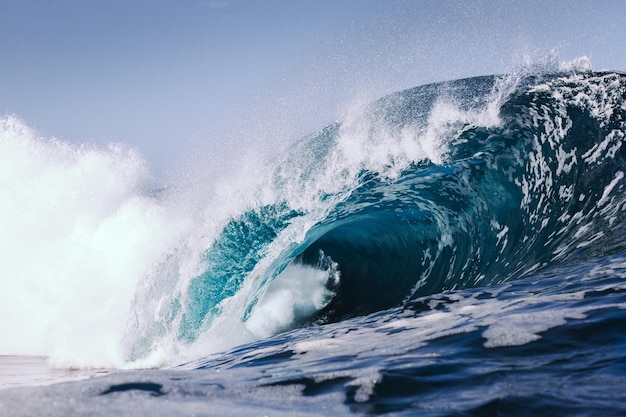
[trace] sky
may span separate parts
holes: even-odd
[[[378,98],[388,93],[432,82],[511,71],[527,58],[538,60],[555,50],[564,61],[588,55],[595,69],[626,70],[626,5],[622,0],[560,1],[304,0],[1,0],[0,51],[0,115],[16,115],[42,135],[99,147],[115,141],[137,149],[149,163],[156,177],[166,177],[166,172],[199,154],[213,155],[204,161],[235,160],[248,149],[268,153],[335,120],[354,102]]]

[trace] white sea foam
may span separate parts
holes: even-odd
[[[267,337],[281,331],[289,329],[300,320],[304,320],[327,305],[335,294],[325,286],[330,280],[332,285],[338,284],[339,273],[335,268],[327,271],[304,265],[290,264],[268,287],[266,293],[246,322],[246,328],[257,338]]]
[[[121,343],[137,284],[177,240],[184,225],[161,204],[146,194],[149,178],[145,163],[133,150],[119,145],[98,149],[88,146],[74,146],[59,140],[42,138],[14,117],[4,117],[0,122],[0,253],[1,260],[0,325],[0,354],[49,355],[56,363],[74,366],[120,366],[125,361]]]

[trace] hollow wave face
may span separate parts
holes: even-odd
[[[499,123],[489,126],[472,122],[458,122],[448,134],[440,165],[427,160],[411,164],[392,180],[371,174],[324,222],[324,232],[311,243],[300,256],[306,263],[310,255],[321,250],[338,263],[342,278],[337,297],[322,312],[323,319],[333,321],[402,304],[414,298],[442,291],[495,284],[527,276],[555,266],[619,253],[624,250],[623,189],[624,154],[621,148],[624,138],[624,76],[616,74],[561,74],[549,76],[535,76],[524,79],[499,107]],[[478,80],[467,80],[462,83],[467,86]],[[403,94],[416,94],[414,89]]]
[[[26,323],[38,323],[34,334],[49,335],[32,343],[37,353],[54,357],[61,364],[124,366],[152,366],[208,354],[293,328],[328,323],[404,305],[417,298],[442,291],[492,285],[546,272],[555,267],[624,252],[624,155],[626,75],[592,71],[574,66],[561,72],[532,71],[510,76],[489,76],[423,86],[399,92],[345,114],[343,118],[295,144],[252,175],[215,184],[205,205],[191,208],[183,192],[173,190],[147,190],[143,163],[128,150],[90,150],[37,139],[14,119],[4,119],[2,146],[31,146],[24,159],[43,154],[47,159],[1,168],[5,187],[15,193],[0,206],[8,233],[1,237],[11,278],[7,282],[33,306],[46,306],[40,315],[21,313]],[[86,339],[99,328],[104,342],[82,356],[64,342],[68,332]],[[24,247],[10,243],[34,222],[14,222],[20,210],[43,223],[23,238]],[[19,176],[31,166],[42,167],[31,183]],[[99,166],[97,161],[105,161],[104,172],[80,171],[79,166]],[[113,173],[126,173],[108,188],[102,181]],[[79,331],[70,315],[85,317],[83,330]],[[51,289],[60,289],[66,298],[53,299]],[[67,205],[55,205],[54,189]],[[20,307],[2,302],[6,313]],[[3,323],[5,334],[21,335]],[[68,223],[54,220],[69,212]],[[50,330],[66,333],[56,338]],[[42,178],[51,179],[41,190]],[[62,329],[64,321],[75,328]],[[66,200],[76,190],[75,200]]]

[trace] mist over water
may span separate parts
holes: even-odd
[[[129,315],[134,292],[139,282],[172,246],[184,228],[184,220],[168,216],[168,209],[150,196],[149,179],[145,161],[133,150],[122,145],[114,145],[101,149],[40,137],[14,116],[2,118],[0,125],[1,171],[0,216],[3,290],[0,305],[3,319],[0,324],[2,339],[0,351],[4,354],[26,354],[75,359],[78,365],[91,362],[120,363],[119,343]]]

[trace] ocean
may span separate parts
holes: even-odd
[[[249,162],[242,170],[208,183],[155,187],[144,159],[122,143],[101,147],[73,144],[40,135],[15,116],[0,118],[0,416],[126,415],[131,416],[318,416],[341,415],[449,416],[626,416],[626,147],[626,73],[593,70],[584,59],[572,63],[525,68],[511,74],[477,77],[425,85],[395,93],[347,111],[335,122],[294,143],[262,163]]]

